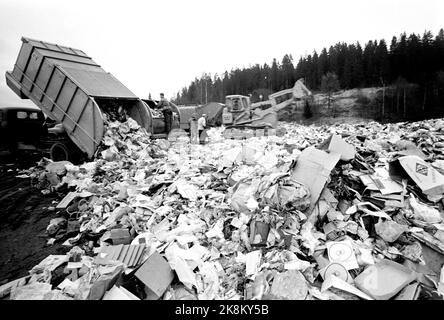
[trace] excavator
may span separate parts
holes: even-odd
[[[237,95],[232,95],[226,96],[225,103],[225,107],[222,114],[222,123],[226,128],[223,134],[226,138],[230,138],[241,139],[253,136],[275,135],[278,123],[278,112],[283,109],[292,105],[299,106],[303,106],[307,103],[311,104],[312,98],[312,93],[304,84],[302,79],[298,79],[293,88],[280,91],[270,95],[268,100],[251,104],[249,96]]]

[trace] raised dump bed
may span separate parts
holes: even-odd
[[[117,104],[123,107],[130,116],[149,132],[152,132],[152,116],[147,105],[142,101],[111,74],[107,72],[82,51],[80,50],[27,38],[22,38],[22,45],[12,72],[6,72],[6,83],[20,97],[32,100],[46,115],[62,124],[68,136],[89,158],[93,157],[103,137],[104,131],[104,118],[103,113],[109,104]]]

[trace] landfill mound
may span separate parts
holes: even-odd
[[[47,228],[48,242],[66,246],[70,251],[65,255],[50,255],[30,270],[29,275],[0,286],[0,296],[12,299],[101,299],[108,300],[169,299],[192,300],[202,299],[379,300],[442,299],[444,276],[441,271],[444,249],[443,197],[444,193],[444,121],[440,119],[412,123],[382,124],[371,122],[356,125],[312,126],[285,124],[286,133],[282,136],[253,137],[245,140],[222,139],[223,128],[208,129],[206,145],[192,144],[186,136],[174,140],[153,140],[131,118],[124,122],[110,122],[96,160],[77,166],[67,162],[53,162],[43,158],[37,166],[21,172],[21,176],[30,178],[45,196],[61,191],[67,195],[57,206],[58,217],[51,220]],[[430,264],[423,251],[435,253],[435,262]]]

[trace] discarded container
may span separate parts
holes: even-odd
[[[145,245],[127,245],[119,244],[121,245],[108,246],[104,246],[96,257],[95,259],[95,263],[100,264],[106,264],[113,260],[121,262],[128,267],[131,268],[138,266],[141,262],[145,249]]]
[[[166,290],[174,278],[174,274],[170,266],[166,260],[156,251],[152,254],[136,272],[135,275],[138,279],[144,283],[149,292],[153,293],[155,297],[160,298]]]
[[[384,259],[376,264],[369,266],[360,274],[355,279],[355,283],[357,287],[377,300],[387,300],[394,296],[408,284],[414,280],[415,280],[416,276],[414,272],[404,266],[392,261]]]
[[[114,229],[110,230],[110,233],[109,238],[111,241],[113,245],[126,244],[130,244],[132,240],[132,238],[128,229],[124,228],[120,228],[118,229]]]
[[[444,193],[444,176],[441,174],[429,164],[417,156],[404,156],[390,162],[389,172],[393,179],[400,179],[410,177],[426,195],[439,195]]]

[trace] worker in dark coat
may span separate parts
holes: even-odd
[[[171,131],[173,119],[173,116],[171,107],[169,101],[165,98],[163,93],[161,93],[160,96],[160,100],[158,106],[163,113],[165,121],[165,125],[166,133],[167,135]]]

